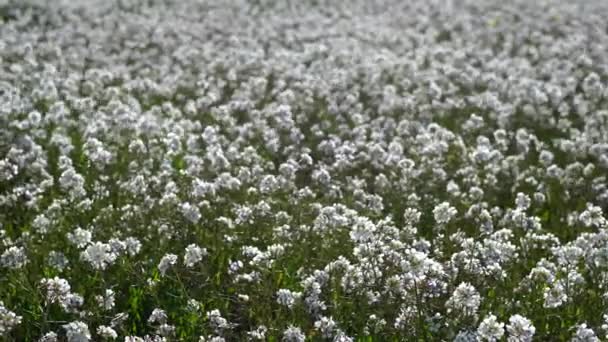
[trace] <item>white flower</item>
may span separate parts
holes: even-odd
[[[157,331],[156,333],[161,336],[171,336],[174,334],[175,330],[175,326],[166,323],[162,323],[157,329]]]
[[[117,238],[113,238],[108,241],[108,244],[111,246],[112,252],[118,256],[123,254],[126,249],[126,243]]]
[[[476,315],[478,309],[481,302],[481,298],[479,294],[475,288],[468,283],[461,283],[455,290],[452,295],[446,303],[449,312],[456,311],[457,313],[471,316]]]
[[[544,301],[543,306],[546,308],[556,308],[560,306],[569,299],[565,291],[565,289],[561,282],[556,282],[550,287],[545,287],[543,295]]]
[[[103,296],[101,295],[96,296],[95,298],[97,302],[101,309],[108,311],[114,308],[115,304],[115,293],[114,291],[110,289],[106,289],[106,290]]]
[[[580,214],[579,219],[586,227],[594,226],[599,228],[606,227],[607,221],[604,217],[602,208],[588,203],[587,205],[587,209]]]
[[[354,224],[350,232],[350,236],[353,241],[359,243],[369,241],[373,238],[376,227],[370,220],[366,218],[357,219]]]
[[[571,342],[600,342],[600,340],[592,329],[588,328],[586,323],[584,323],[577,326],[577,329],[574,335],[571,340]]]
[[[202,216],[198,208],[195,206],[189,203],[185,202],[186,203],[182,203],[180,208],[182,212],[182,213],[187,220],[194,224],[198,223]]]
[[[46,289],[46,299],[48,303],[52,303],[61,302],[70,292],[71,287],[67,280],[57,277],[51,279],[47,278],[42,279],[40,283],[42,287]]]
[[[49,332],[39,339],[38,342],[57,342],[58,340],[58,335],[54,332]]]
[[[509,323],[506,327],[508,334],[508,342],[531,342],[536,330],[531,321],[524,317],[517,314],[510,317]]]
[[[323,338],[332,338],[334,335],[336,328],[337,330],[337,325],[333,318],[329,317],[322,317],[314,323],[314,326],[316,330],[318,330]]]
[[[302,294],[299,292],[294,292],[288,289],[279,289],[277,292],[277,303],[281,305],[285,306],[291,309],[294,305],[296,300],[300,298]]]
[[[165,311],[161,309],[155,308],[151,314],[148,319],[148,322],[153,324],[154,323],[163,324],[167,322],[168,317]]]
[[[140,337],[136,336],[126,336],[124,340],[124,342],[147,342],[147,341]]]
[[[304,342],[306,338],[305,334],[302,332],[300,328],[290,325],[283,333],[282,341],[285,342]]]
[[[474,331],[466,330],[462,330],[458,332],[453,341],[454,342],[476,342],[478,337],[476,332]]]
[[[21,324],[22,317],[17,315],[13,312],[7,309],[2,301],[0,301],[0,337],[4,335],[14,329],[17,325]]]
[[[94,269],[99,270],[105,270],[109,266],[116,260],[117,256],[112,250],[111,246],[108,244],[100,242],[95,242],[87,247],[81,254],[81,258],[85,261],[89,262]]]
[[[496,316],[490,313],[480,324],[477,330],[478,340],[481,341],[495,342],[500,340],[504,334],[504,323],[498,322]]]
[[[102,338],[106,339],[110,339],[112,340],[117,338],[118,336],[117,332],[112,328],[107,326],[102,325],[97,328],[97,334],[101,336]]]
[[[530,197],[527,195],[523,193],[519,192],[516,196],[516,200],[515,202],[518,209],[522,210],[526,210],[530,207],[531,201]]]
[[[60,272],[67,268],[69,264],[69,260],[67,258],[63,253],[54,251],[51,251],[48,256],[48,264],[52,267],[56,269]]]
[[[192,298],[188,300],[187,305],[187,309],[192,312],[197,312],[199,311],[201,307],[201,303],[200,302]]]
[[[84,298],[81,296],[75,293],[68,293],[68,294],[61,298],[60,301],[61,306],[66,312],[71,313],[78,313],[80,309],[84,303]]]
[[[453,219],[457,215],[458,211],[447,202],[443,202],[433,208],[433,213],[435,221],[439,224],[443,224],[447,223]]]
[[[164,276],[169,268],[177,263],[178,256],[174,254],[165,254],[167,255],[163,256],[159,264],[158,263],[158,268],[160,272],[161,276]]]
[[[124,241],[126,245],[126,249],[127,253],[131,256],[135,256],[136,255],[140,252],[141,248],[141,242],[135,238],[131,237],[127,237]]]
[[[70,323],[63,325],[63,327],[66,332],[68,342],[86,342],[90,340],[91,336],[88,326],[84,323],[80,321],[75,321]]]
[[[247,332],[247,334],[250,339],[257,340],[263,340],[266,338],[266,334],[268,330],[266,326],[262,325],[260,325],[254,330]]]
[[[19,269],[25,266],[28,262],[24,247],[21,247],[12,246],[5,250],[0,257],[0,265],[7,268],[14,269]]]
[[[78,248],[83,248],[88,245],[91,241],[92,237],[92,233],[90,231],[80,228],[76,228],[73,233],[69,233],[67,234],[68,240]]]
[[[230,328],[230,324],[229,323],[226,319],[222,317],[220,311],[216,309],[206,313],[209,324],[214,331],[219,334],[222,330],[228,329]]]
[[[342,331],[338,329],[336,333],[334,339],[333,337],[333,342],[354,342],[354,338],[348,336]]]
[[[190,244],[190,245],[186,247],[185,252],[184,259],[184,263],[188,268],[192,267],[196,264],[201,261],[203,257],[207,255],[207,253],[206,249],[200,247],[195,244]]]

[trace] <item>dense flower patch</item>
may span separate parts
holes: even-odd
[[[0,0],[0,338],[9,341],[306,341],[421,341],[597,341],[608,338],[608,87],[608,1],[326,0],[274,1],[217,0],[15,1]]]

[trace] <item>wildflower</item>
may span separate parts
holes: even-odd
[[[142,245],[140,241],[135,238],[131,237],[125,238],[126,250],[128,254],[128,255],[133,256],[137,255],[140,251]]]
[[[230,328],[230,324],[229,323],[226,319],[222,317],[220,312],[218,309],[207,312],[207,318],[211,327],[216,333],[220,333],[222,331]]]
[[[201,304],[200,302],[194,299],[189,299],[187,305],[188,310],[189,310],[193,312],[197,312],[200,310]]]
[[[113,340],[117,338],[118,336],[117,332],[112,328],[107,326],[102,325],[97,328],[97,334],[101,336],[103,338],[109,340]]]
[[[67,280],[57,277],[51,279],[47,278],[42,279],[40,283],[42,287],[46,290],[46,299],[47,303],[52,303],[61,302],[70,292],[71,287]]]
[[[333,342],[354,342],[354,340],[353,338],[348,336],[342,331],[338,330],[336,333],[334,339],[333,337]]]
[[[489,314],[480,324],[477,330],[478,339],[481,341],[495,342],[500,340],[504,334],[504,323],[498,322],[496,316]]]
[[[85,261],[89,262],[94,269],[99,270],[105,270],[109,266],[116,260],[117,256],[112,250],[111,246],[108,244],[100,242],[95,242],[87,247],[81,254],[81,258]]]
[[[18,325],[21,324],[22,317],[17,315],[13,312],[7,309],[2,301],[0,301],[0,337],[8,333],[12,330]]]
[[[277,303],[281,305],[285,306],[291,309],[294,306],[296,299],[300,298],[302,294],[298,292],[294,292],[287,289],[280,289],[277,293]]]
[[[586,323],[585,323],[578,325],[575,333],[571,340],[573,342],[599,342],[600,340],[595,334],[595,333],[592,329],[588,328]]]
[[[283,332],[283,336],[282,341],[287,342],[304,342],[306,338],[304,334],[299,328],[291,325]]]
[[[149,317],[148,320],[149,323],[155,323],[162,324],[166,323],[166,322],[168,318],[166,313],[164,310],[156,308],[153,311]]]
[[[250,339],[257,340],[263,340],[266,338],[266,334],[268,330],[266,326],[262,325],[260,326],[259,326],[254,330],[247,332],[247,334]]]
[[[448,203],[444,202],[434,207],[433,211],[434,219],[439,224],[445,224],[452,220],[457,213],[457,210]]]
[[[330,317],[322,317],[314,323],[314,326],[316,330],[318,330],[323,338],[332,338],[334,335],[337,328],[337,326],[334,320]]]
[[[48,332],[37,341],[40,342],[57,342],[58,340],[58,335],[54,332]]]
[[[83,248],[87,246],[91,241],[92,235],[90,231],[80,228],[76,228],[73,233],[69,233],[67,234],[68,240],[78,248]]]
[[[474,331],[466,330],[462,330],[458,332],[453,341],[456,342],[474,342],[478,341],[478,337],[476,332]]]
[[[594,226],[599,228],[602,227],[606,227],[607,223],[606,219],[603,217],[603,213],[600,207],[588,204],[587,209],[580,214],[579,219],[586,227]]]
[[[174,265],[176,264],[178,258],[177,255],[171,254],[166,254],[161,260],[159,264],[158,263],[158,268],[160,272],[161,276],[164,276],[169,268]]]
[[[147,342],[144,339],[136,336],[126,336],[125,338],[125,342]]]
[[[18,269],[23,268],[28,262],[24,247],[12,246],[5,250],[0,257],[0,265],[7,268],[14,269]]]
[[[175,326],[169,324],[163,323],[165,324],[161,324],[157,329],[157,334],[161,336],[166,336],[164,337],[172,336],[175,332]]]
[[[104,295],[99,295],[95,297],[96,300],[99,306],[104,310],[109,311],[113,309],[115,305],[115,293],[114,291],[110,289],[106,289]]]
[[[516,314],[509,318],[509,323],[506,327],[508,334],[508,342],[531,342],[536,330],[531,321],[524,317],[520,315]]]
[[[188,267],[192,267],[197,263],[201,261],[203,257],[207,255],[207,253],[206,249],[200,247],[195,244],[190,244],[190,245],[186,247],[184,258],[184,264]]]
[[[90,341],[91,337],[88,326],[84,323],[80,321],[75,321],[70,323],[69,323],[62,326],[66,332],[68,342],[85,342]]]
[[[476,315],[478,309],[481,302],[481,298],[479,294],[475,288],[471,285],[467,283],[461,283],[455,290],[452,295],[447,302],[446,305],[448,308],[448,312],[455,311],[461,314],[472,316]]]
[[[83,306],[84,302],[84,298],[81,296],[77,294],[73,293],[69,293],[60,299],[60,304],[64,311],[70,313],[78,313],[81,307]]]
[[[67,258],[63,253],[54,251],[51,251],[48,256],[48,264],[52,267],[56,269],[60,272],[67,268],[69,264],[69,260]]]
[[[569,299],[561,282],[557,282],[550,287],[546,287],[543,294],[544,302],[543,306],[546,308],[556,308],[560,306]]]
[[[181,204],[181,210],[185,218],[189,221],[194,224],[198,223],[202,216],[198,208],[195,206],[189,203],[186,202]]]

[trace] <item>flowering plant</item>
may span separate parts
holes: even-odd
[[[0,341],[239,341],[244,340],[421,341],[596,341],[608,338],[608,55],[608,1],[523,1],[408,1],[130,0],[0,0]]]

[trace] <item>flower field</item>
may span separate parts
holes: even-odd
[[[608,7],[608,1],[512,0],[296,0],[0,0],[0,341],[201,341],[522,341],[607,341],[608,337]]]

